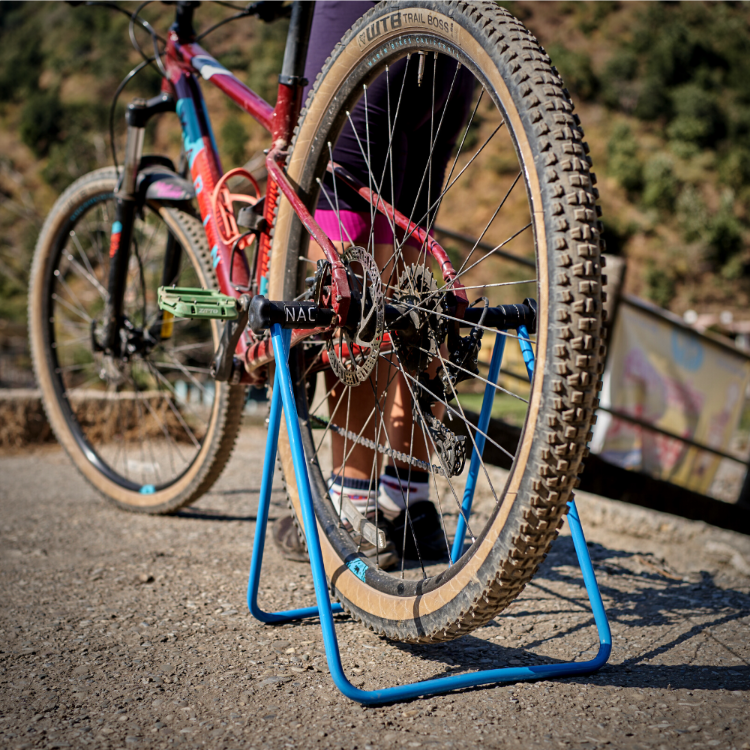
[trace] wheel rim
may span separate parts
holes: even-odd
[[[92,323],[98,331],[106,302],[109,267],[109,236],[114,218],[114,194],[110,191],[95,195],[74,212],[59,233],[47,267],[45,313],[50,375],[69,431],[91,465],[109,481],[146,499],[173,485],[192,467],[202,450],[219,401],[208,369],[217,338],[216,326],[206,322],[186,325],[180,320],[162,322],[156,303],[156,290],[162,279],[169,230],[159,214],[147,209],[135,222],[133,246],[124,301],[124,314],[129,324],[128,343],[134,352],[128,357],[110,357],[93,349],[91,331]],[[172,283],[190,286],[206,285],[191,251],[176,243],[180,257]]]

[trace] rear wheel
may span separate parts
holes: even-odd
[[[351,267],[369,304],[409,304],[415,320],[407,338],[385,319],[358,339],[339,330],[330,342],[311,342],[293,351],[293,375],[326,569],[334,591],[347,610],[375,631],[400,640],[429,642],[455,638],[485,623],[517,596],[533,575],[555,537],[578,474],[593,419],[601,360],[602,286],[594,181],[574,109],[546,53],[518,21],[493,3],[381,2],[350,30],[324,66],[298,126],[287,170],[308,207],[341,213],[337,203],[349,188],[326,170],[343,133],[358,152],[352,160],[368,167],[360,180],[441,241],[452,262],[440,269],[424,248],[395,229],[390,249],[371,234],[363,241],[340,237]],[[353,535],[328,493],[329,478],[358,472],[367,453],[372,483],[388,463],[398,465],[399,483],[417,471],[427,472],[431,499],[438,511],[445,562],[432,562],[420,554],[420,538],[414,538],[415,560],[385,571],[378,553],[364,558],[361,536]],[[498,333],[480,325],[471,332],[483,342],[477,365],[452,350],[471,346],[466,328],[452,338],[451,285],[445,279],[452,266],[472,302],[482,296],[490,306],[538,299],[538,334],[531,339],[536,368],[529,384],[515,331]],[[304,292],[309,258],[319,257],[289,205],[282,200],[276,225],[270,297],[290,300]],[[432,106],[424,118],[426,138],[421,165],[409,164],[406,180],[416,174],[414,195],[397,195],[396,141],[407,128],[400,118],[417,116],[409,104],[425,92]],[[453,564],[449,560],[474,450],[479,460],[467,547]],[[467,86],[474,87],[465,118],[448,144],[449,159],[437,162],[437,143]],[[517,424],[515,436],[477,430],[477,414],[491,403],[493,416]],[[491,353],[505,341],[504,371],[498,382],[488,380]],[[507,472],[478,457],[481,442],[504,459]],[[289,446],[282,435],[279,448],[285,476],[293,477]],[[408,518],[395,545],[402,552],[414,526]],[[388,91],[378,113],[371,107],[375,88]],[[289,482],[290,500],[301,519],[294,482]],[[368,506],[378,513],[378,492],[372,491]],[[376,283],[369,269],[374,262],[383,276]],[[378,162],[377,143],[387,143]],[[465,244],[466,234],[482,242]]]
[[[194,321],[163,317],[156,304],[157,287],[164,284],[218,288],[203,228],[197,219],[177,209],[147,205],[141,218],[136,218],[124,302],[125,321],[120,332],[124,354],[109,357],[94,344],[108,298],[109,250],[117,175],[113,169],[103,169],[80,178],[61,196],[46,221],[36,247],[30,291],[29,320],[33,363],[48,417],[58,439],[80,471],[105,497],[123,509],[149,513],[169,513],[197,499],[213,484],[229,458],[238,432],[245,388],[214,382],[208,370],[221,333],[215,321]]]

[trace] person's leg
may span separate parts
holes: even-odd
[[[463,116],[465,93],[459,97],[461,111],[446,113],[442,126],[430,117],[433,103],[440,113],[451,91],[451,106],[454,102],[455,85],[463,78],[454,65],[441,63],[436,70],[429,72],[420,88],[405,59],[367,87],[367,97],[357,103],[334,148],[332,158],[424,227],[429,227],[429,208],[441,186],[446,164]],[[414,425],[412,408],[414,388],[398,370],[396,353],[381,358],[369,380],[354,388],[345,388],[330,371],[326,376],[330,418],[346,431],[429,463],[433,446],[421,425]],[[373,233],[370,229],[373,208],[338,180],[334,191],[332,177],[327,174],[315,216],[341,252],[353,244],[368,247],[381,271],[387,297],[391,295],[405,267],[420,262],[429,265],[429,260],[415,241],[402,242],[403,232],[392,230],[384,216],[377,214]],[[379,480],[387,491],[379,493],[381,510],[392,519],[403,510],[408,496],[410,503],[429,498],[428,474],[406,463],[391,460],[383,473],[383,454],[356,443],[344,435],[332,431],[332,500],[344,493],[364,512],[374,507],[373,491]],[[310,259],[323,257],[319,248],[311,246]],[[443,409],[438,405],[432,413],[440,419]],[[429,372],[437,371],[440,362],[434,361]],[[438,76],[433,88],[430,77],[434,71]]]

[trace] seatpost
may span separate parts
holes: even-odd
[[[292,5],[292,10],[281,73],[279,77],[279,87],[277,101],[272,118],[272,134],[275,145],[282,143],[284,148],[288,147],[301,105],[302,92],[307,82],[304,78],[304,71],[315,3],[296,0]]]
[[[315,3],[296,0],[292,5],[292,10],[281,74],[278,81],[285,85],[294,85],[300,83],[303,78],[314,8]]]

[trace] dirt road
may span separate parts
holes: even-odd
[[[472,690],[380,708],[362,708],[339,696],[327,675],[319,627],[313,622],[274,628],[260,625],[247,614],[245,594],[265,432],[246,428],[231,465],[212,493],[178,516],[153,518],[126,514],[110,508],[87,486],[57,447],[0,459],[0,748],[302,748],[311,747],[371,750],[402,747],[750,748],[750,538],[585,495],[577,500],[615,637],[611,662],[598,676]],[[585,658],[595,654],[596,637],[569,536],[558,540],[537,578],[510,609],[471,636],[437,647],[412,647],[386,642],[343,617],[337,627],[346,669],[356,682],[367,688],[502,665],[532,663],[540,655],[556,659]],[[311,579],[305,565],[285,564],[269,543],[261,601],[274,608],[313,603]],[[282,492],[275,492],[274,514],[286,507]]]

